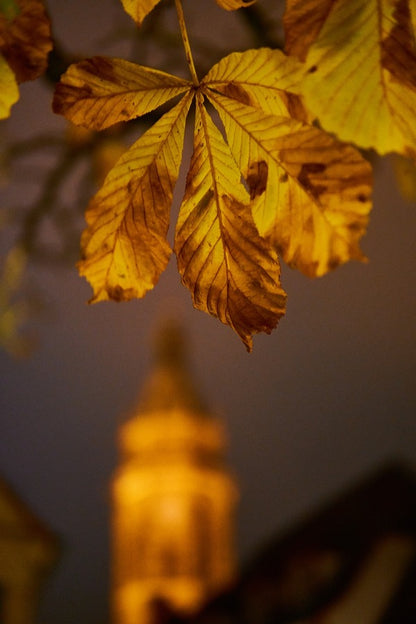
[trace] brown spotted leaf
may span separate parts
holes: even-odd
[[[188,93],[176,106],[162,116],[120,159],[108,175],[102,187],[91,201],[86,214],[88,227],[83,234],[81,243],[83,258],[79,264],[79,272],[88,279],[94,290],[93,302],[109,299],[120,301],[143,296],[155,285],[168,262],[171,250],[166,238],[169,224],[169,213],[181,159],[186,118],[193,95]]]
[[[310,46],[317,38],[334,5],[334,0],[286,0],[286,9],[283,20],[285,32],[285,51],[289,54],[298,58],[304,61]]]
[[[277,115],[294,116],[305,120],[307,116],[298,97],[291,92],[298,90],[298,84],[304,72],[303,64],[296,58],[287,56],[281,51],[267,48],[231,53],[213,66],[203,80],[203,84],[229,97],[236,99],[245,104],[260,108],[265,112]]]
[[[19,83],[37,78],[46,70],[48,54],[52,48],[50,22],[45,10],[44,3],[40,0],[11,0],[7,2],[3,0],[0,4],[0,51],[15,74]]]
[[[72,65],[62,77],[56,88],[53,101],[53,111],[62,114],[73,123],[97,130],[106,128],[116,123],[141,116],[155,109],[174,97],[183,93],[191,87],[189,82],[169,74],[120,59],[101,57],[94,57]]]
[[[204,107],[202,96],[198,93],[194,141],[194,151],[187,179],[185,195],[176,226],[175,251],[183,283],[190,289],[195,307],[208,312],[233,328],[245,343],[247,349],[251,350],[253,333],[262,331],[270,333],[284,313],[286,296],[280,285],[280,268],[276,254],[258,234],[252,218],[248,194],[240,180],[240,173],[225,141]]]
[[[326,130],[337,134],[340,139],[354,143],[364,148],[373,148],[382,154],[395,151],[416,158],[416,46],[414,26],[414,0],[303,0],[288,0],[285,17],[287,38],[286,51],[305,61],[305,76],[299,83],[299,92],[304,98],[308,108]]]
[[[359,248],[359,241],[365,232],[370,208],[371,178],[371,167],[357,150],[336,140],[321,130],[293,119],[269,115],[260,110],[207,90],[207,95],[218,112],[224,125],[229,145],[250,190],[254,219],[260,234],[276,245],[285,261],[290,265],[313,277],[322,275],[335,267],[352,259],[363,260],[364,256]]]

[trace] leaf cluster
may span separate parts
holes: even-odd
[[[121,59],[97,56],[71,65],[56,87],[52,108],[75,124],[98,131],[163,110],[158,119],[122,154],[87,207],[87,227],[82,236],[79,269],[93,287],[92,301],[112,300],[121,301],[143,296],[155,286],[174,251],[182,281],[189,288],[195,308],[208,312],[233,328],[250,351],[255,332],[271,332],[285,312],[286,294],[281,284],[279,257],[309,277],[321,276],[349,260],[366,260],[359,243],[367,228],[371,206],[372,169],[358,148],[385,154],[393,151],[414,159],[416,155],[416,11],[411,0],[287,0],[284,19],[285,51],[264,47],[230,54],[217,63],[200,79],[195,68],[180,0],[174,0],[190,75],[190,80]],[[192,106],[194,111],[193,150],[175,230],[173,251],[169,244],[170,210],[182,158],[185,130]],[[139,27],[160,0],[121,0],[125,10]],[[252,3],[241,0],[216,0],[224,10],[243,10]],[[14,1],[13,8],[33,3],[27,0]]]

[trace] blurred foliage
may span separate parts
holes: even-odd
[[[27,262],[27,255],[21,247],[14,247],[6,256],[0,270],[0,346],[14,356],[23,356],[29,354],[33,345],[33,341],[27,334],[23,332],[22,328],[28,320],[33,312],[33,306],[29,298],[22,294],[22,286],[24,281]]]

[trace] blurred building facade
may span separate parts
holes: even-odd
[[[0,478],[0,624],[35,624],[40,594],[44,580],[57,559],[59,547],[57,538],[32,512],[20,499],[4,480]]]
[[[189,614],[199,609],[204,602],[227,587],[234,579],[236,565],[234,547],[234,513],[238,496],[236,484],[225,463],[225,435],[223,423],[208,412],[194,387],[186,361],[183,338],[176,327],[166,325],[159,335],[154,368],[145,383],[133,415],[119,430],[121,458],[112,483],[112,597],[113,624],[149,624],[158,620],[162,605],[178,613]]]

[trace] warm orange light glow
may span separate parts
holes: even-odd
[[[222,423],[204,410],[192,386],[180,355],[181,346],[177,335],[169,334],[161,346],[158,363],[144,388],[136,413],[120,430],[122,459],[113,481],[113,600],[115,624],[146,624],[151,622],[151,602],[163,600],[175,611],[189,613],[199,608],[206,599],[230,583],[235,573],[235,561],[233,545],[233,517],[237,494],[235,483],[226,469],[224,461],[225,437]]]

